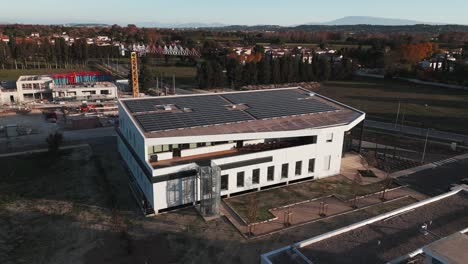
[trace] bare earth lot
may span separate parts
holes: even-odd
[[[360,196],[381,191],[384,185],[382,182],[366,185],[353,185],[352,181],[342,176],[337,176],[319,180],[307,182],[295,185],[290,185],[286,187],[273,189],[249,195],[239,196],[224,200],[244,219],[247,219],[249,199],[252,195],[256,195],[258,212],[257,217],[257,221],[262,221],[267,220],[273,217],[268,210],[274,208],[296,203],[311,199],[332,195],[336,196],[343,200],[348,200],[353,198],[355,194]],[[397,185],[393,185],[395,188]]]
[[[115,137],[106,137],[86,141],[91,147],[68,150],[58,157],[51,157],[46,154],[36,154],[29,156],[0,158],[0,165],[4,172],[0,176],[0,263],[185,263],[258,263],[260,254],[402,206],[414,201],[405,199],[383,206],[377,206],[358,213],[351,213],[325,221],[320,221],[252,240],[245,240],[238,231],[225,217],[205,223],[193,207],[145,219],[136,213],[135,203],[127,186],[127,173],[117,152]]]

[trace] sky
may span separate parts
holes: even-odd
[[[407,19],[433,23],[441,23],[468,24],[468,0],[351,0],[239,0],[128,0],[124,1],[110,0],[0,0],[0,23],[30,23],[51,24],[74,23],[115,23],[125,25],[131,23],[137,24],[147,22],[176,23],[216,23],[243,25],[271,24],[278,25],[293,25],[309,23],[325,22],[347,16],[368,16]]]

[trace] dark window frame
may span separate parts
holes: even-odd
[[[257,169],[253,169],[252,172],[252,184],[259,184],[260,182],[260,170],[258,167]]]
[[[289,163],[284,163],[286,164],[282,164],[281,171],[281,178],[283,179],[288,178],[289,170]]]
[[[309,159],[308,168],[308,172],[310,173],[314,173],[315,171],[315,158],[311,159]]]
[[[275,166],[269,166],[267,169],[267,181],[274,181]]]
[[[296,161],[295,166],[295,175],[297,176],[302,175],[302,161]]]
[[[228,190],[229,188],[229,175],[227,174],[225,175],[221,175],[221,190],[224,191]],[[223,188],[223,179],[225,179],[225,188]]]
[[[237,182],[236,180],[237,187],[244,187],[245,185],[245,172],[238,172],[237,175]],[[243,183],[239,184],[240,180],[239,182],[240,176],[242,180],[242,182]]]

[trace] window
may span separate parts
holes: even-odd
[[[331,164],[331,155],[327,156],[325,156],[324,159],[324,170],[330,170]]]
[[[109,90],[101,90],[101,94],[104,95],[109,95],[109,93],[110,95]]]
[[[288,176],[289,164],[283,164],[282,167],[281,174],[281,178],[288,178]]]
[[[267,170],[267,181],[273,181],[274,179],[274,175],[275,167],[273,166],[269,166]]]
[[[260,169],[254,169],[252,172],[252,184],[259,184],[260,173]]]
[[[309,159],[308,167],[308,171],[309,173],[313,173],[315,169],[315,159]]]
[[[302,161],[298,161],[296,162],[295,171],[295,175],[301,175],[302,173]]]
[[[221,190],[228,190],[228,183],[229,175],[222,175],[221,178]]]
[[[245,173],[243,172],[238,172],[237,175],[237,187],[244,187],[244,177]]]
[[[326,142],[329,143],[333,141],[333,133],[328,133],[326,138]]]

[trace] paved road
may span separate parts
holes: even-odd
[[[398,125],[393,124],[395,123],[388,123],[370,120],[365,120],[365,126],[369,128],[374,128],[394,132],[401,132],[408,135],[416,136],[425,138],[427,134],[427,129],[410,126],[402,125],[404,126]],[[468,135],[459,134],[447,132],[431,129],[429,129],[429,133],[428,135],[430,139],[436,139],[451,142],[456,142],[464,145],[468,145]]]
[[[408,175],[398,177],[398,180],[409,185],[412,188],[420,192],[430,196],[434,196],[449,192],[451,184],[459,184],[460,180],[468,177],[468,158],[463,160],[455,161],[441,165],[435,168],[430,168]]]

